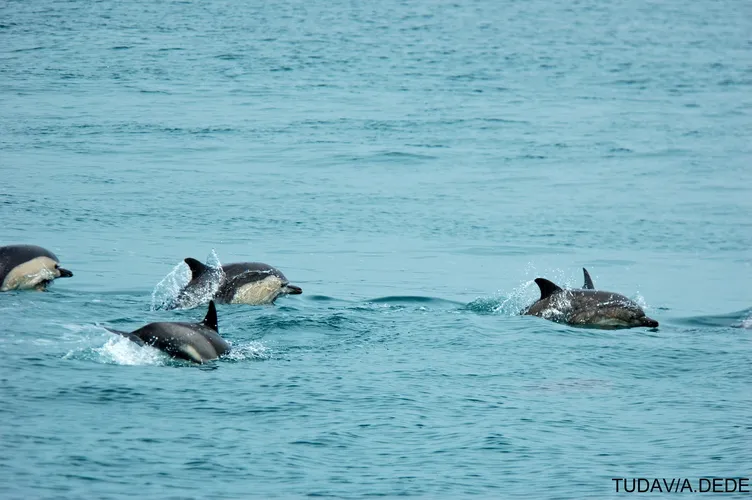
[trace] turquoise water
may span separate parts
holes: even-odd
[[[0,244],[29,243],[49,247],[76,276],[56,282],[49,293],[4,293],[0,298],[2,362],[0,366],[0,497],[11,498],[226,498],[413,496],[429,498],[608,498],[616,495],[611,477],[749,477],[752,472],[752,295],[752,49],[749,1],[661,2],[432,2],[139,2],[5,1],[0,8]],[[203,368],[193,367],[111,335],[102,326],[131,330],[151,321],[195,321],[206,309],[162,312],[151,307],[183,257],[211,258],[226,263],[251,260],[274,264],[305,292],[269,307],[219,306],[219,332],[233,344],[233,355]],[[532,280],[541,275],[563,285],[581,286],[584,265],[598,287],[633,297],[661,324],[657,330],[608,331],[574,328],[516,314],[539,294]]]

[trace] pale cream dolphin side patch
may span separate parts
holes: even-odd
[[[239,288],[235,293],[231,301],[232,304],[239,304],[258,305],[271,304],[281,292],[282,287],[284,283],[280,278],[270,275],[262,280],[246,284]]]
[[[199,353],[193,346],[189,345],[182,345],[179,349],[192,360],[197,363],[203,363],[203,358]]]
[[[59,272],[56,269],[57,262],[50,258],[45,256],[40,256],[17,266],[10,271],[6,276],[0,288],[1,291],[32,289],[45,280],[52,280],[59,276]]]

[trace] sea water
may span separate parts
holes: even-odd
[[[57,280],[49,291],[0,294],[0,496],[4,498],[250,498],[412,496],[428,498],[616,498],[615,478],[749,477],[752,472],[752,249],[752,10],[746,1],[427,1],[27,1],[7,0],[0,5],[0,244],[38,244],[54,251],[75,277]],[[219,331],[234,347],[231,356],[198,368],[110,334],[104,326],[130,331],[152,321],[201,321],[207,306],[169,312],[154,305],[188,278],[186,256],[208,262],[214,254],[221,263],[256,261],[276,266],[305,293],[263,307],[219,305]],[[570,287],[582,287],[582,266],[592,274],[596,287],[633,297],[660,323],[659,329],[603,330],[569,327],[518,313],[537,298],[536,276]]]

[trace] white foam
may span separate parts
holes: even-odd
[[[237,345],[233,344],[232,348],[229,354],[225,355],[224,358],[235,361],[253,360],[262,359],[269,359],[271,356],[271,350],[261,343],[253,341],[255,342],[249,342],[242,345]]]
[[[140,346],[128,339],[120,336],[113,335],[102,347],[93,349],[93,351],[97,356],[99,361],[105,363],[124,365],[164,365],[169,358],[157,349],[149,346]]]

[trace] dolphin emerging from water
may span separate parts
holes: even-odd
[[[183,261],[189,266],[192,275],[191,280],[179,293],[177,297],[168,307],[169,309],[189,307],[208,292],[215,301],[222,303],[257,305],[272,304],[279,296],[302,294],[302,288],[290,284],[282,272],[275,268],[266,264],[254,262],[235,263],[224,265],[220,268],[208,266],[193,258],[187,258]]]
[[[583,289],[563,289],[552,282],[543,278],[538,278],[534,280],[541,290],[541,298],[524,311],[523,314],[537,316],[557,322],[567,323],[571,325],[607,328],[658,327],[659,323],[655,320],[646,316],[642,308],[632,300],[620,294],[595,289],[591,278],[587,270],[583,268],[585,279]]]
[[[217,358],[230,351],[230,346],[218,333],[217,311],[214,302],[210,301],[207,315],[201,323],[164,322],[150,323],[132,332],[125,332],[107,328],[108,331],[125,337],[141,346],[148,345],[159,349],[173,357],[199,363],[203,363]]]
[[[57,278],[74,276],[72,272],[59,266],[59,260],[55,254],[41,247],[32,245],[11,245],[0,247],[0,291],[19,290],[28,290],[33,289],[42,291]]]

